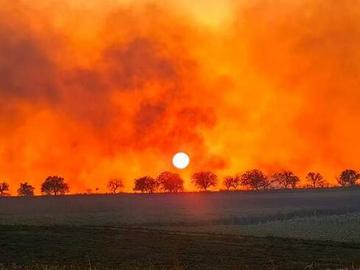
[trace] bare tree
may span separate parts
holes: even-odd
[[[1,182],[3,183],[0,183],[0,196],[5,196],[9,195],[8,190],[9,192],[9,184],[5,182]]]
[[[267,177],[265,176],[263,172],[257,169],[255,169],[247,171],[241,175],[241,184],[255,190],[266,189],[269,185],[269,181]]]
[[[135,191],[139,191],[143,193],[154,193],[156,190],[158,186],[157,181],[153,178],[149,176],[145,176],[137,179],[135,179],[135,185],[133,189]]]
[[[66,182],[65,184],[64,178],[57,176],[50,176],[46,178],[46,180],[42,183],[41,188],[41,192],[47,195],[62,195],[69,192],[69,186]]]
[[[357,181],[360,179],[360,175],[359,172],[352,169],[347,169],[343,171],[342,171],[340,175],[337,179],[339,184],[343,187],[348,187],[355,186]]]
[[[169,192],[179,192],[183,191],[184,187],[183,185],[184,183],[183,179],[181,178],[179,174],[174,173],[166,171],[164,172],[163,172],[158,176],[157,181],[160,188],[161,189],[164,191]]]
[[[192,183],[199,189],[206,191],[212,186],[214,186],[213,187],[217,185],[217,175],[209,171],[201,171],[203,172],[198,172],[193,174],[192,177]]]
[[[310,172],[306,175],[306,179],[309,184],[312,188],[322,188],[326,186],[326,182],[321,174],[317,172]]]
[[[225,187],[228,191],[232,188],[235,190],[237,189],[241,182],[241,177],[237,176],[226,176],[224,179],[223,183]]]
[[[20,196],[34,196],[34,190],[35,188],[31,185],[26,182],[22,183],[21,183],[17,191],[19,197]]]
[[[286,170],[273,174],[272,178],[272,182],[278,183],[281,187],[286,189],[290,188],[295,189],[297,185],[300,181],[299,177],[294,174],[293,172]]]
[[[115,194],[121,191],[121,190],[124,186],[122,179],[112,179],[108,181],[107,186],[108,190],[112,193]]]

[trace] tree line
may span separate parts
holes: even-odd
[[[300,187],[300,178],[291,171],[287,170],[280,171],[268,176],[258,169],[245,171],[244,173],[224,177],[222,184],[227,191],[241,189],[260,191],[258,190],[279,189],[295,189]],[[159,192],[180,192],[184,190],[183,182],[184,182],[178,174],[170,172],[163,172],[156,178],[146,176],[136,179],[133,190],[136,192],[148,193]],[[199,191],[206,191],[219,185],[219,179],[217,175],[210,171],[201,171],[194,173],[191,177],[191,182]],[[340,173],[336,180],[341,187],[349,187],[356,186],[358,181],[360,178],[360,173],[355,170],[347,169]],[[323,188],[330,187],[330,185],[320,173],[316,172],[309,172],[306,176],[306,184],[303,188]]]
[[[41,186],[41,193],[45,195],[63,195],[69,192],[71,190],[70,189],[69,185],[65,182],[64,178],[57,176],[48,176],[44,181]],[[18,196],[33,196],[35,188],[30,184],[27,182],[23,182],[22,184],[21,182],[17,191]],[[9,195],[9,184],[5,182],[1,182],[3,183],[0,183],[0,196],[5,196]]]
[[[226,191],[243,189],[255,191],[273,189],[295,189],[300,187],[300,178],[291,171],[287,170],[280,171],[268,176],[258,169],[252,169],[239,174],[223,177],[222,184]],[[166,192],[175,193],[184,191],[184,181],[179,174],[167,171],[164,171],[155,178],[148,176],[141,177],[134,180],[134,184],[133,191],[143,193]],[[61,176],[48,176],[41,185],[41,193],[45,195],[64,195],[70,191],[70,187]],[[219,179],[217,175],[210,171],[201,171],[194,173],[191,177],[191,182],[199,191],[206,191],[219,185]],[[340,187],[350,187],[358,185],[360,174],[357,170],[346,169],[336,178]],[[330,186],[321,174],[317,172],[310,172],[305,176],[306,182],[305,188],[325,188]],[[108,181],[107,186],[108,191],[115,194],[121,192],[124,187],[122,179],[116,178]],[[18,196],[33,196],[35,188],[27,182],[22,182],[17,190]],[[0,196],[5,196],[9,195],[9,184],[3,181],[0,185]]]

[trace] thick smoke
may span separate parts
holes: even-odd
[[[198,169],[212,169],[220,175],[239,172],[247,168],[258,167],[269,173],[280,168],[290,168],[302,176],[309,170],[321,170],[331,182],[340,169],[347,167],[357,168],[360,151],[356,145],[358,130],[360,92],[359,88],[360,2],[355,0],[277,1],[254,0],[243,3],[227,15],[227,20],[215,27],[204,24],[190,15],[192,11],[175,9],[176,4],[165,7],[157,3],[120,4],[115,1],[104,5],[99,1],[84,8],[75,2],[35,0],[30,6],[28,1],[0,1],[0,153],[0,178],[10,182],[13,193],[20,181],[29,181],[38,186],[47,175],[59,174],[69,180],[74,192],[82,192],[88,188],[104,190],[108,178],[124,177],[127,190],[131,190],[133,178],[144,174],[155,175],[161,171],[171,169],[171,155],[178,150],[188,151],[192,158],[191,167],[184,172],[187,189],[192,189],[188,176]]]
[[[98,23],[99,32],[93,41],[100,42],[99,46],[90,50],[92,54],[86,55],[91,61],[79,58],[85,44],[81,44],[80,49],[75,47],[76,41],[81,43],[82,33],[68,33],[65,28],[54,25],[50,18],[38,18],[32,16],[42,4],[39,0],[30,10],[20,1],[7,5],[2,12],[19,10],[23,18],[3,16],[0,26],[0,92],[2,105],[1,127],[8,136],[1,139],[1,176],[14,184],[25,180],[39,185],[46,175],[60,174],[69,179],[74,191],[83,191],[87,188],[104,187],[108,179],[115,176],[125,178],[130,190],[132,178],[145,174],[154,174],[170,168],[169,161],[172,153],[180,149],[195,151],[199,150],[198,159],[206,161],[212,154],[207,155],[201,128],[208,128],[214,125],[216,120],[213,110],[206,102],[199,103],[199,97],[193,94],[195,86],[200,92],[207,87],[198,79],[200,72],[196,65],[197,60],[188,56],[188,47],[180,55],[176,43],[170,37],[158,38],[153,34],[174,19],[161,8],[134,7],[128,10],[118,7],[104,16],[104,23]],[[144,31],[127,33],[133,12],[138,13],[132,27],[139,28],[148,20],[155,20],[158,25]],[[70,9],[69,17],[61,18],[69,24],[73,23]],[[152,18],[154,11],[163,15],[158,18]],[[16,122],[6,120],[16,114]],[[181,26],[174,23],[175,28]],[[166,35],[174,35],[169,31]],[[180,46],[182,41],[177,39]]]
[[[262,160],[263,163],[275,162],[287,167],[297,169],[300,174],[311,168],[323,170],[331,180],[340,169],[348,166],[358,168],[358,157],[360,153],[355,146],[358,129],[356,124],[359,119],[359,107],[356,105],[360,97],[359,60],[360,55],[357,49],[360,43],[360,2],[351,0],[342,2],[317,0],[318,1],[281,1],[275,5],[270,1],[255,1],[240,13],[236,26],[246,37],[245,41],[250,57],[250,63],[259,75],[265,78],[273,90],[273,96],[266,112],[267,123],[259,130],[261,137],[260,143],[267,151]]]

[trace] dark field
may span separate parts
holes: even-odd
[[[66,268],[85,269],[153,269],[306,269],[316,269],[337,268],[354,265],[360,265],[360,245],[317,241],[292,240],[277,238],[264,238],[203,234],[181,233],[172,233],[140,229],[72,227],[64,227],[2,226],[0,236],[1,259],[4,266],[15,262],[19,265],[26,266],[50,267],[61,266]]]
[[[0,262],[3,269],[347,269],[358,269],[360,265],[360,189],[347,190],[334,189],[330,190],[277,191],[273,192],[198,193],[138,195],[134,194],[51,197],[19,198],[0,198]]]

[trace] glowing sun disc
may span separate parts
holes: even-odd
[[[178,152],[173,156],[172,161],[173,166],[179,169],[184,169],[188,166],[190,162],[190,158],[189,155],[183,152]]]

